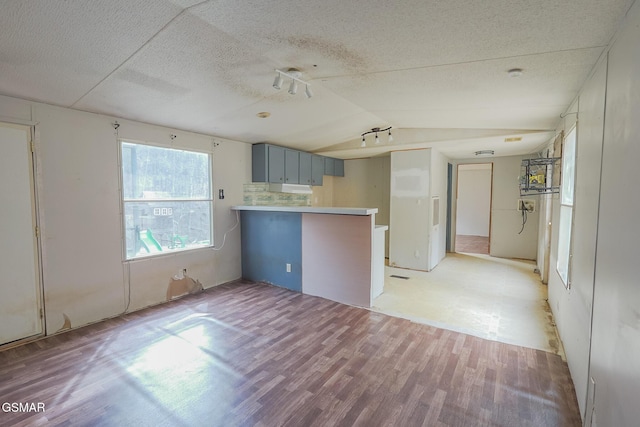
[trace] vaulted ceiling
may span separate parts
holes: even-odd
[[[237,0],[56,0],[38,1],[2,1],[0,17],[0,94],[248,142],[267,142],[344,158],[367,157],[401,149],[436,147],[452,158],[472,157],[475,150],[492,149],[499,155],[532,153],[552,137],[555,127],[616,32],[633,0],[400,0],[247,1]],[[314,96],[307,99],[302,88],[295,96],[287,93],[288,79],[280,92],[272,87],[276,69],[292,68],[302,71],[301,79],[310,83]],[[389,144],[382,133],[379,146],[369,137],[366,148],[361,148],[361,134],[372,128],[393,126],[394,143]],[[508,69],[522,69],[521,77],[509,77]],[[258,118],[260,112],[270,112],[269,118]],[[515,137],[521,141],[504,142]]]

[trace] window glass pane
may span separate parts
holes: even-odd
[[[558,250],[557,269],[559,274],[565,284],[568,285],[569,258],[570,252],[571,233],[572,223],[572,212],[573,208],[569,206],[561,206],[559,228]]]
[[[575,165],[576,132],[574,128],[566,137],[563,150],[562,169],[562,180],[561,203],[565,205],[573,205],[574,193]]]
[[[211,201],[148,201],[146,202],[125,202],[124,206],[127,259],[152,254],[209,246],[211,233]]]
[[[210,163],[208,154],[139,144],[135,144],[123,142],[122,151],[123,195],[125,200],[140,199],[210,199]]]

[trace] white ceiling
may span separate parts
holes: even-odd
[[[321,1],[159,0],[64,0],[2,2],[0,18],[0,94],[249,142],[267,142],[344,158],[383,155],[391,150],[436,147],[452,158],[471,158],[475,150],[494,149],[497,156],[531,153],[550,139],[559,121],[608,44],[634,0],[429,0],[325,0]],[[272,87],[276,69],[299,68],[315,94],[307,100],[302,89],[294,96]],[[360,148],[360,134],[372,128],[393,126],[394,143],[390,146],[382,136],[380,145]],[[523,75],[514,79],[506,73],[510,68],[523,68]],[[507,137],[522,136],[521,142],[504,142]],[[255,114],[266,111],[272,115],[263,120]]]

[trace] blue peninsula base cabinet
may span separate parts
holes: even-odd
[[[241,212],[242,273],[244,279],[272,284],[303,293],[322,297],[339,302],[364,307],[370,307],[374,298],[383,292],[384,278],[384,231],[388,227],[375,225],[375,214],[378,209],[250,206],[238,206],[231,208]]]

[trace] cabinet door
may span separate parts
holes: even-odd
[[[312,185],[320,186],[323,184],[324,166],[324,157],[317,155],[312,155],[312,166],[311,170],[312,172]]]
[[[252,182],[268,182],[268,167],[267,144],[254,144],[252,147]]]
[[[334,176],[344,177],[344,160],[342,159],[334,159]]]
[[[273,146],[268,146],[268,181],[272,183],[283,183],[285,176],[285,149],[281,147]]]
[[[333,176],[334,174],[335,163],[333,158],[329,157],[325,157],[324,160],[324,174],[326,175]]]
[[[285,152],[285,182],[291,184],[299,184],[299,153],[298,151],[286,149]]]
[[[300,152],[299,155],[299,184],[312,185],[312,156],[310,153]]]
[[[324,175],[333,176],[334,174],[334,166],[335,166],[333,158],[325,157],[324,160]]]

